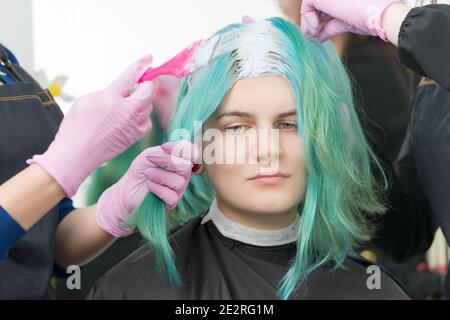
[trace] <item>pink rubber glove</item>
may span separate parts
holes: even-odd
[[[188,141],[182,141],[180,142],[169,142],[163,145],[149,148],[142,152],[132,163],[129,169],[121,179],[102,194],[97,203],[96,210],[97,223],[103,230],[116,237],[122,237],[127,236],[134,232],[134,229],[124,225],[124,221],[141,203],[146,195],[151,192],[165,202],[166,211],[171,211],[177,204],[187,187],[195,160],[199,153],[192,143]]]
[[[151,64],[152,56],[146,56],[131,66],[105,90],[89,94],[76,100],[63,120],[54,140],[44,154],[35,156],[26,162],[30,164],[37,163],[47,171],[61,186],[69,197],[74,195],[83,181],[90,175],[92,171],[107,161],[112,159],[145,135],[152,127],[149,115],[152,110],[152,103],[156,84],[151,82],[142,83],[130,96],[130,90],[137,82],[140,77]]]
[[[254,19],[247,15],[244,15],[242,18],[242,22],[243,24],[247,24],[254,23],[255,21]]]
[[[383,14],[387,7],[394,3],[405,3],[401,0],[303,0],[301,11],[301,30],[306,35],[321,41],[325,41],[336,35],[346,32],[350,32],[365,35],[377,36],[387,42],[386,34],[381,25],[381,19]]]

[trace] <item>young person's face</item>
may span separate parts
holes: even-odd
[[[220,209],[231,218],[245,225],[262,228],[281,228],[293,221],[297,212],[297,208],[304,198],[306,179],[301,140],[297,130],[296,102],[288,81],[278,76],[270,77],[246,78],[236,82],[216,111],[205,124],[204,139],[211,128],[220,139],[211,139],[212,141],[204,141],[203,160],[202,168],[207,171],[209,179],[214,187],[217,201]],[[226,159],[224,163],[208,163],[204,156],[214,148],[214,159]],[[265,175],[266,177],[254,178],[259,175]]]

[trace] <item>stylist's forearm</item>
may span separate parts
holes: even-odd
[[[55,244],[55,259],[60,267],[66,267],[70,265],[84,265],[96,257],[113,243],[116,238],[112,236],[99,227],[96,221],[96,205],[77,209],[69,214],[59,225],[56,233]]]
[[[0,204],[16,221],[23,229],[28,230],[37,222],[52,208],[62,200],[65,194],[61,187],[48,173],[37,164],[33,164],[28,167],[4,183],[0,187]]]
[[[398,3],[394,3],[387,8],[383,14],[381,22],[381,25],[384,30],[389,41],[396,46],[398,45],[398,39],[400,28],[409,11],[413,8],[405,4]]]

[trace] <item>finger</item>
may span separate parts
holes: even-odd
[[[168,154],[164,152],[159,153],[151,153],[145,156],[155,167],[158,167],[168,171],[174,172],[180,175],[187,176],[190,174],[193,166],[193,163],[185,159]]]
[[[172,172],[158,168],[149,168],[144,171],[144,173],[148,180],[161,185],[169,188],[174,191],[179,195],[184,191],[187,185],[187,181],[184,177]]]
[[[340,20],[336,19],[332,19],[327,23],[325,25],[318,35],[318,40],[322,42],[326,41],[339,34],[347,32],[351,32],[354,28],[350,25]]]
[[[178,194],[169,188],[160,185],[151,181],[147,181],[147,187],[150,192],[159,198],[164,202],[165,202],[166,206],[172,209],[175,207],[179,199],[179,198]]]
[[[190,141],[185,140],[181,141],[174,141],[168,142],[162,145],[146,149],[143,153],[143,156],[156,165],[177,173],[185,175],[189,173],[192,168],[195,157],[199,157],[200,153]]]
[[[188,160],[193,163],[197,163],[199,161],[200,153],[196,146],[192,142],[185,140],[174,142],[170,142],[162,145],[161,148],[167,153],[176,157],[179,157]]]
[[[120,96],[125,97],[129,96],[131,88],[136,84],[139,79],[142,75],[151,65],[153,58],[151,55],[147,55],[136,62],[129,67],[110,85],[109,89],[114,92],[117,92]]]
[[[318,11],[310,1],[303,1],[301,8],[301,20],[300,27],[303,34],[308,37],[314,36],[318,34],[320,26],[320,11]]]
[[[156,166],[165,170],[173,172],[183,176],[189,176],[193,167],[192,163],[185,159],[166,154],[162,155],[150,155],[147,159],[151,162]]]
[[[251,16],[245,15],[242,18],[242,23],[245,24],[253,23],[256,21],[250,17]]]
[[[130,96],[126,98],[131,106],[135,109],[139,111],[145,111],[152,102],[153,101],[157,91],[157,83],[152,81],[148,81],[138,85],[136,89]]]
[[[160,84],[158,80],[154,79],[155,80],[148,81],[138,84],[135,85],[135,89],[127,98],[127,99],[132,101],[134,100],[138,102],[142,100],[147,99],[150,97],[152,98],[152,102],[155,99],[160,89]]]

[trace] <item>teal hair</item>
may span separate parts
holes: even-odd
[[[380,201],[381,189],[373,174],[374,167],[382,173],[381,167],[366,141],[353,106],[351,86],[347,73],[333,47],[330,43],[323,44],[305,39],[294,24],[280,18],[270,18],[270,22],[279,35],[281,58],[277,72],[289,82],[297,103],[298,129],[301,140],[308,177],[304,201],[299,207],[299,230],[296,255],[291,263],[290,268],[279,284],[278,298],[287,299],[299,284],[303,282],[309,274],[320,267],[334,268],[343,267],[347,256],[355,253],[355,248],[360,242],[368,240],[373,230],[368,220],[372,214],[384,212],[384,204]],[[167,214],[162,201],[152,194],[148,194],[140,207],[129,222],[137,226],[142,234],[155,249],[158,271],[167,272],[172,283],[182,284],[167,236],[173,226],[203,213],[210,207],[214,197],[213,188],[205,172],[202,176],[192,176],[186,191],[175,209]],[[214,113],[237,78],[236,66],[238,62],[236,56],[231,52],[218,57],[197,73],[184,79],[178,99],[176,112],[169,131],[173,132],[177,129],[183,129],[195,136],[194,121],[205,122]],[[247,28],[245,24],[234,24],[218,32],[223,33],[232,29]],[[177,136],[170,140],[178,140]]]

